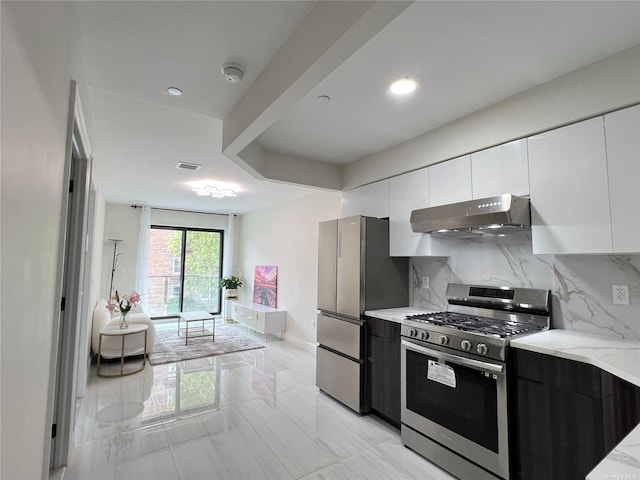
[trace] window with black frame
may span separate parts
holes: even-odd
[[[219,286],[222,271],[224,234],[223,230],[214,230],[178,227],[152,226],[150,231],[148,277],[148,313],[153,318],[175,317],[179,312],[206,311],[212,314],[218,314],[221,310],[221,292]]]

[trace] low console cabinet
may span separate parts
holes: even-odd
[[[254,330],[263,334],[266,342],[269,334],[275,335],[279,334],[281,341],[286,325],[286,311],[281,309],[266,306],[261,304],[251,303],[244,303],[234,300],[231,304],[231,317],[233,320],[243,324]]]

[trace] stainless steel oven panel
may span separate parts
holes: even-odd
[[[511,312],[464,305],[449,304],[448,311],[483,317],[492,318],[504,321],[510,321],[535,325],[542,327],[547,327],[549,322],[549,316],[529,314],[521,312],[515,313]]]
[[[505,479],[509,479],[508,425],[507,416],[506,372],[504,364],[497,362],[485,362],[450,353],[434,348],[430,345],[426,347],[414,341],[402,339],[401,344],[401,422],[427,437]],[[406,387],[406,371],[407,349],[418,353],[438,359],[455,369],[455,364],[482,371],[491,372],[491,375],[496,375],[498,436],[498,454],[412,411],[407,408]]]
[[[446,294],[448,301],[454,300],[471,303],[485,302],[490,304],[494,304],[499,308],[502,306],[522,306],[537,310],[549,310],[549,305],[550,291],[542,289],[523,288],[511,287],[492,287],[477,285],[455,284],[448,284]],[[470,294],[473,287],[483,290],[490,290],[509,291],[513,292],[513,298],[500,298],[482,295],[475,296]]]
[[[340,319],[321,314],[317,315],[317,340],[319,344],[344,354],[358,360],[362,359],[361,349],[362,341],[361,337],[362,333],[362,322],[351,321],[344,319]]]
[[[487,361],[505,361],[506,357],[505,339],[467,332],[461,332],[455,329],[449,327],[436,325],[426,325],[423,323],[406,319],[402,322],[401,333],[402,337],[410,337],[409,331],[413,328],[420,330],[418,331],[428,330],[431,336],[426,340],[419,340],[422,345],[431,344],[439,348],[440,342],[440,338],[443,334],[449,339],[447,345],[452,350],[464,351],[461,345],[463,340],[469,340],[473,342],[472,355],[477,344],[484,343],[488,348],[486,355],[475,355],[479,358],[486,358]]]

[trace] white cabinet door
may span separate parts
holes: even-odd
[[[389,224],[390,256],[450,256],[450,244],[446,239],[432,237],[428,234],[413,232],[410,225],[411,210],[429,207],[429,168],[424,168],[419,170],[398,176],[390,179],[389,198]]]
[[[470,155],[466,155],[445,162],[428,167],[429,171],[429,192],[430,206],[435,206],[460,202],[472,199],[471,168]]]
[[[532,212],[532,241],[534,254],[592,253],[608,253],[612,251],[611,230],[603,117],[599,117],[528,138],[530,193]]]
[[[381,218],[385,218],[389,217],[389,179],[380,181],[360,187],[361,193],[362,211],[362,215],[370,217]]]
[[[343,218],[356,215],[360,215],[378,218],[385,218],[389,217],[389,180],[385,179],[374,183],[342,192],[342,199],[341,212]]]
[[[474,199],[482,198],[505,194],[511,194],[521,196],[529,196],[528,157],[526,139],[521,139],[512,142],[487,149],[471,155],[472,180],[472,191]]]
[[[341,217],[347,217],[357,215],[362,215],[361,188],[357,188],[349,190],[343,191],[341,195]]]
[[[629,252],[640,252],[640,105],[605,115],[606,146],[608,166],[613,246],[613,251],[618,253]]]

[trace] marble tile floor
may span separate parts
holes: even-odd
[[[64,480],[141,479],[303,479],[307,480],[360,479],[386,479],[455,480],[451,476],[402,445],[398,431],[372,415],[359,416],[315,388],[315,357],[312,353],[271,337],[265,348],[163,365],[149,366],[142,372],[126,377],[110,379],[96,377],[94,365],[76,425],[71,461],[64,475]],[[237,325],[247,334],[259,340],[263,335],[247,332],[246,327]],[[171,324],[163,324],[158,328],[176,328]]]

